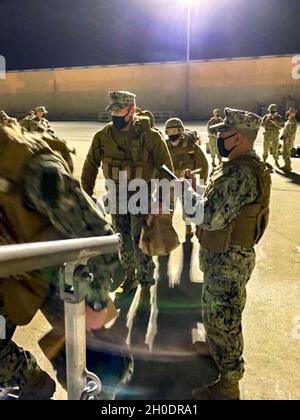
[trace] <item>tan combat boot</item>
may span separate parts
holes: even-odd
[[[240,392],[239,383],[231,384],[227,383],[220,378],[214,383],[208,386],[200,388],[194,390],[192,394],[194,400],[205,401],[211,400],[214,401],[224,401],[222,400],[236,401],[240,400]]]
[[[56,384],[54,380],[45,372],[38,368],[37,368],[32,376],[26,384],[20,389],[19,400],[50,400],[53,396],[55,392],[56,388]]]

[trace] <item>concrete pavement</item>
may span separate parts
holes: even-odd
[[[300,159],[293,159],[295,172],[288,176],[275,169],[273,180],[270,226],[257,251],[257,265],[248,289],[248,301],[244,318],[246,373],[242,386],[245,399],[300,399],[300,330],[295,323],[297,315],[300,319],[300,217]],[[206,359],[200,359],[186,352],[191,344],[191,331],[201,319],[200,304],[202,274],[198,267],[198,245],[195,239],[192,244],[185,244],[172,254],[169,266],[170,283],[182,283],[175,289],[169,288],[167,283],[161,282],[158,287],[157,320],[158,331],[154,343],[154,357],[146,360],[137,359],[136,372],[131,385],[125,389],[120,398],[125,399],[145,398],[150,399],[190,399],[192,388],[214,378],[217,372],[212,362]],[[103,126],[97,123],[59,123],[54,124],[57,134],[66,139],[72,147],[77,149],[75,160],[75,176],[79,177],[85,156],[92,140],[93,134]],[[50,366],[41,353],[36,343],[38,339],[49,327],[40,313],[28,327],[18,329],[15,338],[17,342],[35,354],[43,367],[50,371]],[[184,236],[184,226],[181,219],[181,214],[175,216],[175,224],[182,240]],[[205,125],[194,123],[186,126],[199,129],[202,138],[206,139]],[[262,155],[262,137],[261,132],[257,144],[257,152]],[[65,398],[65,392],[59,388],[56,399]],[[191,272],[186,263],[190,255],[191,261]],[[297,141],[300,147],[300,129]]]

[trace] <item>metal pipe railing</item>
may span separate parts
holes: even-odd
[[[37,270],[54,266],[59,266],[65,263],[93,257],[103,254],[115,253],[119,250],[121,242],[121,235],[111,235],[113,236],[85,238],[47,242],[23,244],[17,245],[4,245],[0,247],[0,277],[14,276]]]
[[[65,317],[66,356],[67,360],[67,383],[69,400],[90,399],[101,391],[101,382],[96,376],[86,371],[86,354],[85,291],[84,283],[88,282],[87,276],[88,272],[84,272],[84,266],[88,270],[87,262],[90,258],[104,254],[117,253],[120,249],[122,240],[120,234],[104,237],[97,237],[46,242],[15,245],[0,246],[0,278],[19,275],[29,272],[53,266],[62,266],[60,277],[60,295],[64,301]]]

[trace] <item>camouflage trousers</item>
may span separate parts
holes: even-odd
[[[209,137],[209,146],[211,155],[212,157],[212,159],[214,162],[217,157],[221,163],[221,158],[218,152],[217,145],[217,140],[216,136],[210,134]]]
[[[0,290],[0,315],[4,317],[6,321],[6,335],[5,339],[0,340],[0,387],[11,387],[18,386],[23,387],[30,379],[38,366],[35,357],[29,352],[18,346],[12,339],[17,327],[9,320],[4,307],[4,300]],[[63,303],[56,292],[55,288],[51,288],[48,295],[41,309],[42,313],[47,319],[51,326],[60,331],[64,331],[64,308]]]
[[[21,386],[25,385],[37,367],[37,363],[34,357],[30,353],[19,347],[12,340],[13,335],[17,327],[8,319],[4,306],[3,296],[0,291],[0,314],[5,320],[5,339],[0,339],[0,387],[13,387],[17,385]]]
[[[290,138],[288,138],[284,140],[283,153],[283,158],[286,166],[291,169],[292,165],[291,157],[291,153],[294,146],[295,140]]]
[[[133,215],[127,214],[125,215],[116,215],[112,216],[113,225],[116,232],[121,233],[123,238],[123,244],[121,252],[121,263],[126,273],[126,278],[134,277],[136,274],[139,281],[142,285],[154,285],[154,272],[155,266],[152,258],[144,254],[139,247],[140,239],[144,220],[146,216],[142,215]]]
[[[269,132],[265,132],[264,135],[264,146],[263,157],[264,161],[266,161],[269,155],[270,152],[276,162],[279,160],[279,138],[280,134],[279,131],[271,131]]]
[[[246,302],[246,286],[252,274],[255,264],[255,253],[254,249],[247,250],[239,247],[231,247],[227,253],[218,253],[205,249],[201,249],[200,254],[200,263],[201,269],[204,273],[203,302],[203,320],[207,335],[211,353],[220,370],[222,377],[227,381],[231,383],[236,383],[242,379],[244,372],[244,362],[243,355],[244,345],[242,329],[242,316]]]

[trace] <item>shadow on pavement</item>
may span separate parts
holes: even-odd
[[[218,370],[213,360],[209,358],[199,358],[192,347],[192,330],[201,320],[201,305],[202,283],[191,283],[190,270],[193,248],[193,242],[185,242],[183,246],[184,261],[178,285],[169,285],[170,281],[168,277],[168,257],[159,258],[159,278],[157,290],[157,306],[158,310],[157,325],[158,332],[155,338],[152,351],[139,353],[133,348],[135,363],[134,372],[130,384],[122,389],[118,396],[119,400],[139,399],[144,400],[192,400],[191,393],[194,388],[210,383],[218,377]],[[144,330],[141,334],[144,338]]]
[[[194,388],[205,385],[214,381],[217,377],[217,370],[214,363],[211,359],[202,359],[194,357],[187,358],[181,357],[173,358],[162,360],[157,359],[153,360],[135,360],[135,365],[134,374],[130,385],[119,392],[117,400],[192,400],[191,392]]]
[[[298,173],[292,172],[284,172],[276,170],[276,173],[281,176],[285,178],[290,180],[292,184],[300,185],[300,175]]]

